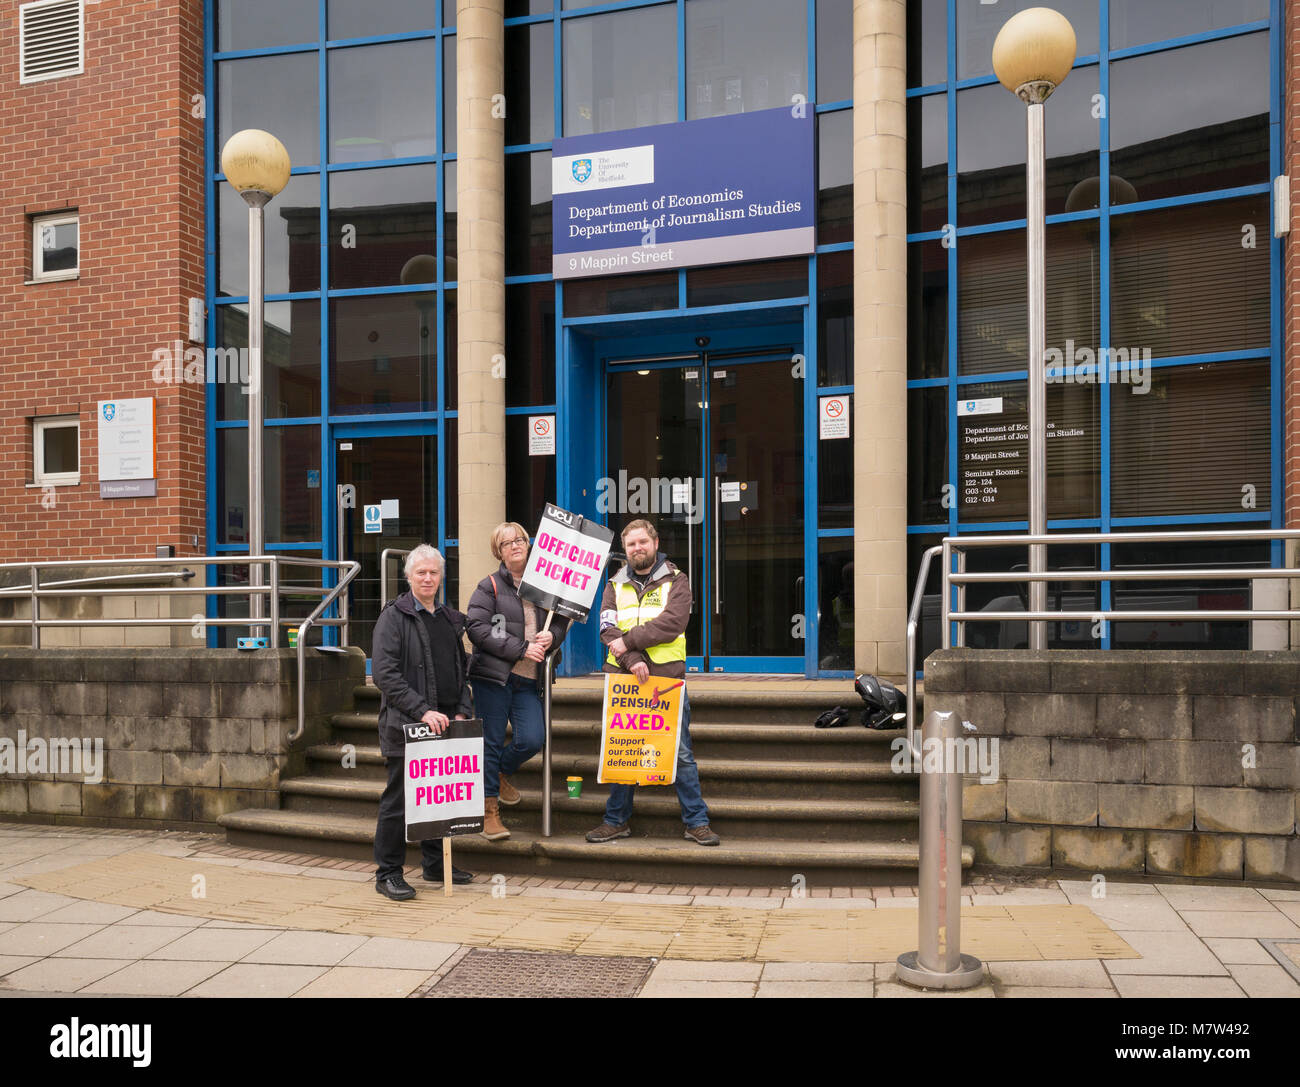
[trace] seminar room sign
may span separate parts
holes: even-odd
[[[553,231],[553,275],[564,279],[753,260],[813,253],[815,244],[814,119],[807,107],[794,106],[622,131],[555,139],[552,154]]]

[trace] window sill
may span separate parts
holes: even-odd
[[[44,489],[48,487],[73,487],[82,485],[79,478],[75,480],[49,480],[42,482],[27,483],[24,485],[26,489]]]
[[[36,279],[29,279],[24,281],[24,285],[38,285],[46,283],[74,281],[80,278],[79,271],[75,272],[65,273],[47,276]]]

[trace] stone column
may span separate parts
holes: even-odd
[[[505,518],[505,453],[504,120],[504,45],[503,0],[458,0],[456,23],[457,91],[458,311],[458,471],[459,605],[463,611],[477,582],[498,567],[488,548],[489,532]]]
[[[906,305],[907,276],[906,219],[905,0],[854,0],[853,34],[854,316],[854,515],[855,669],[898,677],[904,674],[907,596],[906,533],[907,412]]]

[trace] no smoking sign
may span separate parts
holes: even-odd
[[[819,397],[819,438],[824,439],[850,438],[850,398],[846,395],[836,395]]]
[[[556,451],[555,436],[555,415],[550,415],[528,416],[529,433],[529,456],[536,456],[554,455]]]

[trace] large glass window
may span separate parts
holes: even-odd
[[[435,151],[436,40],[429,39],[330,51],[328,60],[330,153],[330,162],[354,162],[433,155]]]
[[[1109,0],[1109,24],[1111,49],[1117,49],[1186,36],[1269,18],[1269,0],[1126,0]]]
[[[436,409],[436,294],[420,293],[337,298],[330,301],[330,371],[332,379],[331,400],[334,412],[406,412]]]
[[[564,21],[564,135],[569,136],[625,129],[677,121],[676,6],[668,5],[601,14]]]
[[[687,119],[692,119],[768,109],[807,99],[807,31],[806,8],[799,4],[756,4],[749,0],[688,0],[686,7]]]
[[[330,287],[351,288],[432,282],[436,277],[437,173],[434,165],[332,172],[329,179]]]
[[[946,377],[948,373],[948,264],[950,250],[937,240],[912,243],[908,249],[908,373],[910,378]]]
[[[947,0],[907,0],[907,85],[911,87],[943,83],[946,79]]]
[[[551,403],[555,398],[555,320],[554,287],[550,282],[506,287],[506,385],[507,405],[522,406]]]
[[[550,274],[552,251],[551,157],[549,152],[509,154],[505,160],[506,194],[505,270],[508,275]]]
[[[948,220],[947,196],[948,166],[948,116],[946,94],[935,94],[907,100],[908,138],[907,144],[908,230],[914,232],[926,232],[942,228]]]
[[[314,300],[267,303],[264,314],[262,387],[264,418],[302,418],[320,414],[320,305]],[[205,380],[211,386],[219,420],[247,420],[248,411],[248,307],[241,304],[217,306],[217,349],[205,363]]]
[[[818,146],[817,240],[820,245],[852,241],[853,221],[852,125],[854,111],[846,109],[821,114],[816,121]]]
[[[819,386],[844,386],[853,384],[853,306],[852,269],[853,255],[850,250],[819,255],[817,261],[818,352],[817,365],[817,382]]]
[[[1116,61],[1111,67],[1111,171],[1134,189],[1134,199],[1145,201],[1189,193],[1235,187],[1268,180],[1268,34],[1259,33]]]
[[[1043,5],[1036,0],[1001,0],[991,4],[983,0],[956,0],[956,20],[957,78],[960,80],[993,74],[992,49],[998,33],[1011,16],[1022,10]],[[1082,57],[1098,53],[1099,19],[1099,0],[1054,0],[1049,6],[1058,11],[1070,21],[1075,32],[1077,44],[1076,55]]]
[[[320,178],[316,175],[295,175],[264,211],[264,288],[267,294],[318,290],[320,286]],[[218,294],[241,297],[248,294],[248,207],[231,185],[223,181],[218,184]]]
[[[436,10],[428,0],[386,0],[382,3],[366,3],[355,0],[329,0],[327,15],[328,37],[332,40],[369,37],[431,30],[435,29]],[[317,0],[307,0],[314,6]]]
[[[319,541],[321,536],[320,461],[320,427],[313,425],[267,426],[263,432],[265,516],[264,529],[266,543]],[[216,431],[218,461],[217,526],[218,542],[224,544],[246,544],[248,540],[248,433],[247,427],[222,429]]]
[[[293,167],[315,165],[320,163],[317,53],[312,52],[222,61],[217,65],[216,76],[218,89],[217,154],[233,133],[249,128],[257,128],[272,132],[285,147]]]
[[[220,0],[216,7],[216,38],[218,51],[259,49],[313,42],[318,39],[318,0],[277,0],[272,5],[260,0]]]
[[[817,100],[824,103],[852,99],[852,46],[853,38],[852,15],[852,0],[816,0],[816,50]]]
[[[506,144],[538,143],[550,140],[554,134],[553,88],[554,82],[553,33],[550,23],[505,28],[505,48]]]

